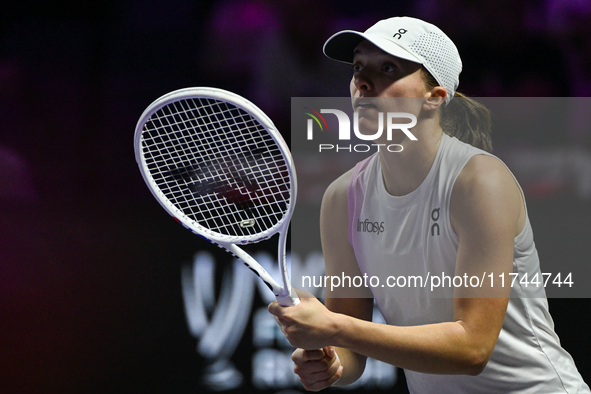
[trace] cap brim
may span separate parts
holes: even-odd
[[[335,60],[347,63],[353,63],[354,50],[362,41],[367,40],[382,50],[389,54],[403,59],[422,64],[423,61],[390,40],[377,36],[351,30],[345,30],[332,35],[325,43],[323,49],[324,54],[328,57]]]

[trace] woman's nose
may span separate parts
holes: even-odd
[[[356,88],[360,91],[371,91],[373,88],[371,77],[367,71],[363,70],[354,75],[353,82]]]

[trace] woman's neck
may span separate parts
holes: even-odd
[[[384,150],[380,150],[379,156],[382,170],[382,174],[385,187],[388,193],[394,196],[401,196],[406,195],[417,189],[427,176],[431,168],[438,150],[442,138],[443,132],[439,124],[429,120],[418,125],[412,129],[412,133],[417,137],[417,141],[413,141],[407,138],[399,142],[403,147],[403,151],[394,153]]]

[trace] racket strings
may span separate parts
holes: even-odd
[[[222,101],[210,99],[187,99],[174,102],[160,109],[146,122],[142,135],[143,151],[149,171],[161,192],[190,219],[211,230],[225,235],[246,236],[264,232],[278,223],[286,213],[290,198],[290,182],[288,168],[282,153],[263,125],[245,111]]]

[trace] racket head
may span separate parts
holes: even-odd
[[[143,177],[153,195],[166,211],[189,230],[215,243],[228,244],[248,244],[266,239],[288,226],[294,209],[297,192],[297,180],[292,157],[286,143],[270,119],[255,105],[239,95],[218,88],[196,87],[176,90],[161,97],[148,106],[139,119],[136,127],[134,143],[136,159]]]

